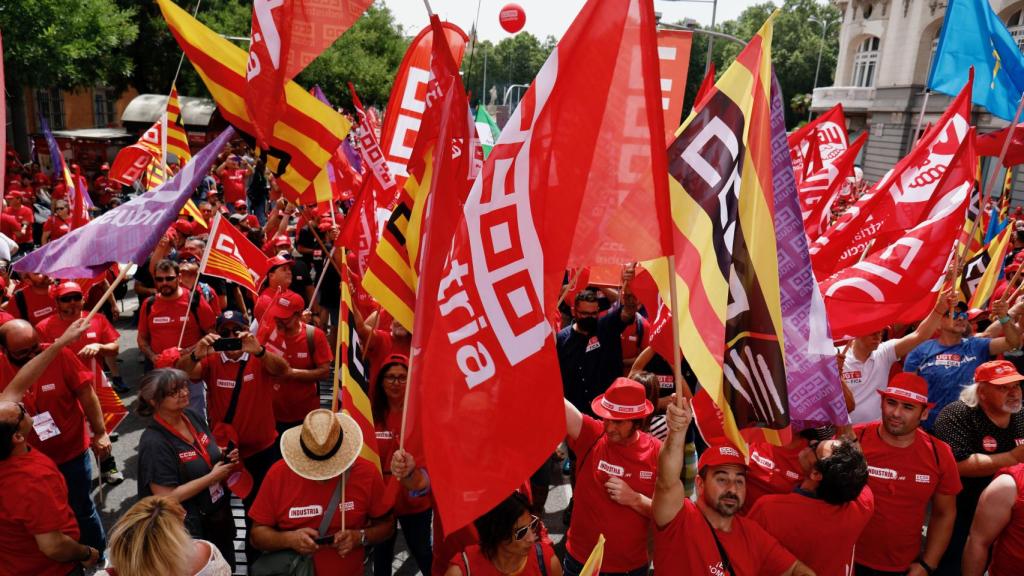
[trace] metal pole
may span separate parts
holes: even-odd
[[[706,58],[705,75],[707,75],[711,65],[714,36],[708,36],[708,49]],[[712,1],[712,11],[711,28],[714,28],[716,22],[717,4],[717,0]]]
[[[818,19],[812,16],[810,19],[818,22],[822,25],[821,44],[820,42],[814,81],[811,96],[813,101],[813,91],[817,88],[819,76],[821,60],[824,46],[827,27],[827,22]],[[811,105],[809,103],[808,108],[808,121],[810,121],[812,113]]]
[[[486,108],[486,85],[487,71],[488,53],[486,50],[484,55],[483,70],[483,77],[481,95],[482,101]]]
[[[915,129],[914,133],[913,142],[916,143],[920,135],[924,117],[926,112],[928,102],[930,94],[930,90],[926,89],[924,93],[924,99],[922,103],[920,112]]]

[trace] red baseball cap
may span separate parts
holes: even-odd
[[[899,372],[890,379],[885,389],[877,390],[878,394],[884,397],[890,397],[900,401],[908,401],[918,403],[931,408],[936,404],[928,402],[928,387],[927,382],[920,376],[916,374],[907,372]]]
[[[647,399],[645,387],[638,382],[624,377],[618,377],[604,393],[593,399],[591,406],[593,413],[607,420],[631,420],[643,418],[653,413],[653,404]]]
[[[102,171],[106,171],[110,169],[110,167],[108,163],[103,163],[100,167],[99,169]]]
[[[236,208],[239,207],[245,207],[247,206],[245,200],[236,200],[233,204]]]
[[[283,265],[287,265],[290,266],[294,265],[294,260],[290,259],[280,254],[268,259],[268,269],[271,270],[276,267]]]
[[[273,245],[278,246],[291,246],[291,240],[287,235],[283,234],[279,234],[274,237],[273,241]]]
[[[1024,381],[1024,377],[1018,372],[1016,368],[1011,362],[1003,360],[994,360],[982,364],[976,368],[974,375],[975,382],[984,382],[997,385],[1004,385]]]
[[[301,296],[290,290],[287,290],[278,295],[274,296],[272,303],[267,313],[271,318],[277,318],[281,319],[288,318],[304,310],[305,304]]]
[[[59,284],[54,287],[54,297],[59,298],[68,294],[76,293],[79,294],[83,294],[83,289],[78,283],[71,281],[67,281]]]
[[[714,467],[730,465],[735,465],[746,469],[748,466],[741,452],[732,444],[724,443],[711,445],[702,453],[699,459],[697,468],[699,472],[708,467]]]

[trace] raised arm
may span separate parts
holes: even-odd
[[[657,527],[661,528],[669,524],[682,509],[685,493],[681,478],[684,462],[684,452],[686,431],[692,419],[692,410],[689,400],[685,398],[677,399],[673,394],[672,401],[666,408],[666,422],[669,432],[660,452],[655,490],[652,502],[652,516]]]
[[[20,402],[28,389],[41,375],[47,366],[56,359],[61,349],[69,343],[78,339],[85,331],[89,325],[84,318],[73,322],[59,338],[19,369],[8,385],[0,394],[0,401]]]
[[[895,357],[902,359],[914,348],[922,342],[930,338],[939,327],[942,318],[950,310],[954,296],[951,290],[944,290],[940,296],[934,308],[918,326],[916,330],[895,341]]]
[[[577,439],[581,433],[583,420],[582,415],[568,400],[563,399],[565,411],[567,434],[573,440]]]

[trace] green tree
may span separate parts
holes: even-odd
[[[135,39],[138,30],[134,21],[135,10],[121,8],[112,0],[7,0],[0,8],[0,29],[3,33],[5,78],[15,146],[21,156],[27,158],[29,151],[28,131],[24,93],[26,87],[71,89],[99,84],[116,84],[131,74],[133,62],[124,49]]]
[[[489,92],[494,87],[497,95],[499,105],[508,87],[517,84],[529,86],[555,46],[556,40],[550,36],[542,42],[535,36],[527,32],[522,32],[514,36],[503,39],[496,45],[489,41],[479,42],[468,50],[463,61],[463,78],[467,91],[473,92],[473,102],[479,102],[481,89]],[[485,66],[486,68],[486,87],[485,84]]]

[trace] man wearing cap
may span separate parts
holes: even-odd
[[[252,168],[237,155],[230,155],[221,165],[216,168],[215,173],[222,183],[224,194],[224,199],[227,204],[232,205],[240,200],[244,202],[246,195],[246,181],[252,173]]]
[[[1004,300],[994,300],[991,305],[993,314],[1004,330],[1004,336],[996,338],[964,337],[968,324],[967,306],[959,303],[956,308],[949,310],[940,322],[938,338],[925,341],[911,351],[904,362],[904,371],[918,374],[928,382],[928,399],[935,404],[935,409],[931,410],[924,426],[926,430],[931,430],[940,411],[947,405],[956,400],[963,388],[971,383],[971,377],[978,366],[991,358],[1020,346],[1021,340],[1017,324],[1008,314],[1008,305]]]
[[[34,216],[33,211],[30,205],[25,205],[26,196],[24,192],[16,191],[9,194],[6,199],[7,203],[4,213],[8,214],[16,218],[20,225],[19,229],[15,231],[12,237],[19,245],[19,252],[26,253],[32,250],[34,246],[33,237],[33,230]]]
[[[1024,464],[1018,464],[1002,471],[983,492],[980,498],[964,552],[962,567],[964,576],[982,576],[987,572],[989,576],[1012,576],[1020,573],[1024,562]]]
[[[92,383],[94,387],[111,387],[104,373],[104,366],[111,358],[116,367],[116,358],[119,352],[119,334],[107,318],[101,314],[95,314],[90,318],[88,327],[83,335],[75,341],[69,344],[68,349],[77,355],[82,362],[92,373]],[[44,319],[36,328],[44,343],[55,342],[75,321],[88,315],[83,309],[83,290],[77,283],[68,281],[54,286],[53,290],[57,305],[57,314]],[[116,485],[123,481],[123,476],[117,469],[116,462],[112,455],[100,462],[101,476],[108,484]]]
[[[19,250],[20,246],[17,238],[31,232],[31,222],[27,222],[5,209],[0,216],[0,232],[10,239]],[[9,202],[10,196],[8,194],[7,198]]]
[[[977,368],[974,374],[975,382],[961,393],[960,399],[943,409],[935,423],[935,435],[951,447],[964,486],[957,498],[957,515],[950,543],[936,571],[937,574],[958,574],[961,568],[961,556],[980,495],[1000,469],[1024,462],[1024,416],[1021,412],[1022,402],[1021,382],[1024,378],[1009,361],[998,360],[984,363]]]
[[[282,460],[271,467],[249,513],[254,523],[251,533],[252,544],[264,551],[292,550],[301,554],[312,554],[317,575],[362,575],[366,547],[388,540],[394,532],[395,522],[380,472],[369,461],[357,457],[363,445],[363,438],[358,424],[346,414],[317,409],[309,413],[300,425],[285,431],[281,439]],[[332,515],[324,534],[327,543],[318,544],[319,528],[326,514]],[[344,513],[344,531],[341,526]],[[344,491],[341,484],[344,477]]]
[[[157,294],[146,299],[141,305],[137,338],[138,346],[150,363],[155,362],[156,356],[164,350],[174,347],[188,348],[196,344],[203,335],[213,331],[215,319],[213,312],[203,298],[191,299],[188,291],[182,289],[179,284],[179,266],[173,261],[165,259],[160,261],[154,268],[154,278],[157,290]]]
[[[653,412],[653,404],[647,399],[645,386],[635,381],[619,376],[607,390],[592,401],[591,409],[602,421],[581,413],[567,398],[564,402],[569,447],[577,454],[577,479],[574,491],[574,503],[566,539],[566,552],[563,568],[565,576],[577,576],[602,533],[606,539],[602,572],[646,575],[650,561],[647,550],[647,536],[650,528],[651,506],[660,441],[642,430],[644,419]]]
[[[688,400],[677,401],[674,396],[666,411],[668,436],[658,458],[657,479],[652,505],[652,514],[656,529],[654,539],[654,562],[658,570],[673,574],[711,574],[724,576],[779,575],[814,575],[811,571],[754,521],[738,515],[746,495],[745,475],[747,467],[741,453],[733,445],[717,443],[707,448],[698,461],[698,476],[695,481],[697,495],[695,503],[686,498],[681,478],[684,461],[685,435],[693,416]]]
[[[45,319],[55,314],[57,310],[56,303],[50,290],[51,280],[48,276],[36,273],[26,273],[22,286],[15,291],[12,297],[7,303],[7,310],[13,317],[23,319],[35,326]]]
[[[254,318],[260,322],[277,295],[289,290],[293,282],[293,267],[296,263],[289,255],[281,254],[268,259],[267,286],[260,293],[254,308]]]
[[[301,316],[305,308],[304,300],[294,292],[286,291],[275,295],[265,315],[266,319],[259,329],[258,338],[270,351],[283,357],[289,366],[285,373],[273,379],[273,406],[279,432],[295,426],[308,413],[320,406],[317,382],[327,378],[333,359],[333,353],[323,331],[302,321]]]
[[[868,484],[875,496],[875,513],[857,543],[855,561],[858,576],[893,573],[926,576],[939,562],[947,547],[957,513],[956,496],[961,490],[961,481],[952,451],[946,443],[924,432],[921,426],[933,405],[927,398],[927,383],[919,376],[905,372],[894,375],[885,389],[879,391],[882,418],[878,421],[856,425],[853,430],[868,463]],[[927,533],[922,553],[921,532],[929,506],[931,510]]]
[[[954,300],[951,292],[947,290],[941,295],[931,313],[918,325],[916,330],[900,338],[882,341],[883,330],[853,339],[847,352],[841,360],[841,378],[852,393],[855,407],[850,413],[851,423],[855,424],[878,421],[881,417],[875,392],[886,387],[891,369],[894,364],[935,333],[943,318],[951,308]]]

